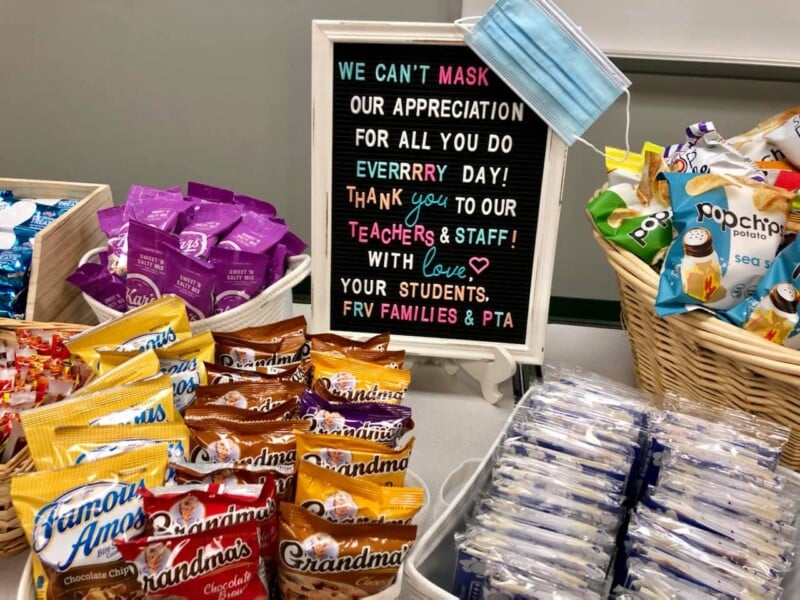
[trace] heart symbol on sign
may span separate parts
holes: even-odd
[[[474,270],[476,274],[480,274],[489,266],[490,262],[488,258],[484,257],[480,257],[474,256],[469,259],[468,263],[470,267]]]

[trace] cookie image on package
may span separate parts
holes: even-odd
[[[358,600],[367,596],[366,592],[354,586],[333,581],[305,575],[298,575],[282,569],[279,574],[279,584],[282,600]]]

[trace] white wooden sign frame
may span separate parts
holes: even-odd
[[[453,24],[316,20],[312,22],[312,177],[311,181],[312,233],[312,316],[311,331],[330,331],[331,250],[332,170],[333,54],[334,44],[358,43],[463,45],[463,32]],[[539,213],[532,272],[513,275],[532,281],[525,343],[520,344],[498,343],[457,339],[392,335],[393,345],[412,355],[470,361],[512,360],[516,363],[542,365],[544,356],[544,346],[567,148],[559,138],[548,131],[541,189]],[[365,333],[337,330],[336,333],[356,338],[365,338]]]

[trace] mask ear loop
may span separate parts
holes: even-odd
[[[629,89],[625,88],[623,92],[626,96],[626,114],[625,137],[625,147],[626,151],[623,158],[611,157],[589,142],[580,136],[576,136],[576,140],[579,141],[591,149],[598,154],[614,162],[625,162],[629,157],[631,153],[630,148],[629,132],[630,128],[630,108],[631,98]]]
[[[469,16],[458,19],[453,22],[455,26],[465,33],[469,33],[474,25],[483,17],[479,16]]]

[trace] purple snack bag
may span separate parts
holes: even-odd
[[[202,319],[212,315],[214,306],[214,287],[215,269],[214,265],[183,254],[178,248],[167,247],[165,252],[166,258],[166,268],[163,280],[162,294],[176,294],[184,300],[189,320],[194,321]]]
[[[285,272],[286,259],[288,255],[287,247],[283,243],[278,243],[270,252],[268,255],[269,259],[266,278],[265,282],[265,286],[268,287],[283,277]]]
[[[225,248],[261,254],[265,253],[282,239],[288,230],[286,226],[276,224],[269,219],[252,212],[242,214],[242,219],[233,229],[217,246]]]
[[[310,432],[350,436],[386,444],[393,448],[400,437],[414,427],[411,418],[411,408],[407,406],[376,402],[328,402],[313,391],[307,390],[301,395],[298,407],[300,416],[310,422]]]
[[[246,211],[253,212],[268,217],[273,217],[277,214],[277,210],[272,204],[267,201],[248,196],[247,195],[235,194],[234,197],[234,202],[243,206]]]
[[[221,247],[215,247],[210,249],[209,258],[216,268],[215,289],[215,314],[221,313],[229,310],[246,302],[258,294],[265,286],[265,276],[269,259],[267,255],[232,250]]]
[[[178,246],[177,237],[147,225],[131,220],[128,237],[128,274],[126,280],[126,301],[129,309],[142,305],[160,297],[166,268],[166,248]]]
[[[108,237],[107,249],[108,253],[107,268],[110,273],[123,277],[127,271],[127,246],[128,224],[125,214],[125,206],[114,206],[109,208],[98,210],[97,215],[99,227]]]
[[[99,302],[116,311],[123,312],[127,310],[125,281],[109,272],[102,264],[94,263],[85,263],[65,279]]]
[[[178,192],[170,191],[144,186],[132,185],[126,198],[125,211],[126,220],[130,220],[136,218],[136,212],[140,204],[144,201],[182,200],[182,195]]]
[[[183,196],[182,195],[182,187],[180,186],[173,186],[169,188],[167,188],[163,191],[170,193]]]
[[[231,190],[220,188],[206,184],[189,181],[187,188],[187,195],[191,197],[229,204],[234,202],[234,192]]]
[[[287,231],[285,235],[281,238],[280,243],[286,246],[288,255],[293,256],[302,253],[307,248],[307,244],[295,234],[291,231]]]
[[[181,215],[190,211],[193,207],[185,203],[181,197],[179,200],[159,198],[155,199],[146,198],[139,201],[133,206],[130,212],[130,219],[146,225],[154,227],[162,231],[171,232],[175,231],[178,225]]]
[[[195,211],[193,221],[186,226],[179,234],[180,247],[184,254],[195,257],[207,257],[210,248],[215,244],[218,235],[222,235],[234,226],[241,219],[242,207],[234,205],[229,205],[220,203],[202,202]]]

